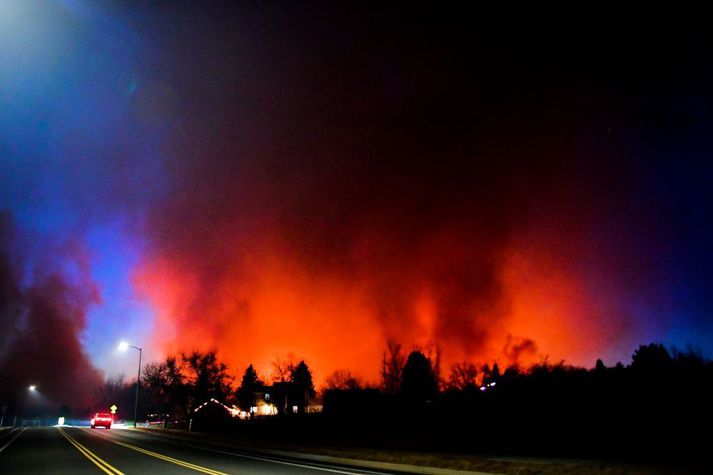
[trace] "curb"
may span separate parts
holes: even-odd
[[[271,449],[255,448],[246,448],[227,443],[211,440],[210,442],[221,447],[237,449],[243,452],[276,456],[297,460],[320,462],[348,466],[356,468],[365,468],[424,475],[497,475],[491,472],[469,471],[398,463],[348,458]],[[144,432],[160,431],[160,433],[172,438],[185,440],[191,439],[191,435],[178,435],[162,429],[151,429],[136,427],[128,430],[138,430]]]

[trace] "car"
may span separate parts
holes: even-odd
[[[93,417],[90,422],[92,430],[98,426],[104,427],[109,430],[113,421],[113,417],[112,414],[106,413],[96,413],[94,417]]]

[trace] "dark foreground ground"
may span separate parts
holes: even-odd
[[[201,440],[224,446],[238,446],[250,451],[291,452],[299,456],[325,456],[335,460],[347,460],[355,463],[398,464],[399,468],[410,473],[431,473],[530,474],[608,474],[711,474],[710,467],[682,459],[671,462],[652,462],[552,457],[517,456],[498,454],[487,455],[388,448],[372,448],[358,444],[343,445],[337,440],[310,440],[306,436],[302,442],[287,442],[276,435],[268,440],[252,430],[249,436],[237,434],[223,435],[200,433],[188,433],[182,430],[166,430],[153,427],[138,430],[178,439]]]
[[[319,463],[255,453],[248,453],[233,449],[220,448],[207,441],[169,438],[152,433],[114,428],[110,430],[67,427],[35,427],[31,428],[4,429],[0,433],[0,474],[89,474],[104,473],[113,475],[128,474],[174,474],[203,473],[212,475],[229,474],[303,474],[330,473],[355,474],[392,473],[388,471],[362,470],[324,462]]]
[[[192,433],[177,430],[113,428],[109,430],[72,427],[34,427],[30,428],[5,428],[0,431],[0,474],[64,474],[104,473],[112,475],[149,473],[156,474],[190,473],[223,474],[293,474],[322,473],[357,474],[393,473],[428,473],[441,474],[472,473],[488,474],[499,473],[526,474],[621,474],[708,473],[704,467],[693,467],[684,460],[679,463],[662,465],[551,458],[532,458],[415,452],[402,450],[371,449],[330,445],[273,443],[233,436]]]

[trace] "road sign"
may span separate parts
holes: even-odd
[[[110,408],[111,413],[114,414],[115,414],[118,408],[114,403]]]

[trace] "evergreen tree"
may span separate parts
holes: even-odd
[[[419,351],[413,351],[408,357],[402,373],[400,393],[405,400],[412,403],[422,403],[430,400],[438,393],[438,386],[431,362],[424,354]]]
[[[293,392],[292,399],[295,404],[299,407],[300,412],[304,412],[309,401],[309,397],[315,395],[313,379],[312,376],[311,371],[305,361],[301,360],[294,368],[291,375],[291,380]]]
[[[260,379],[252,364],[251,364],[244,372],[238,392],[238,404],[241,409],[245,411],[249,411],[251,406],[253,406],[255,401],[255,393],[258,392],[264,391],[265,387],[264,383]]]

